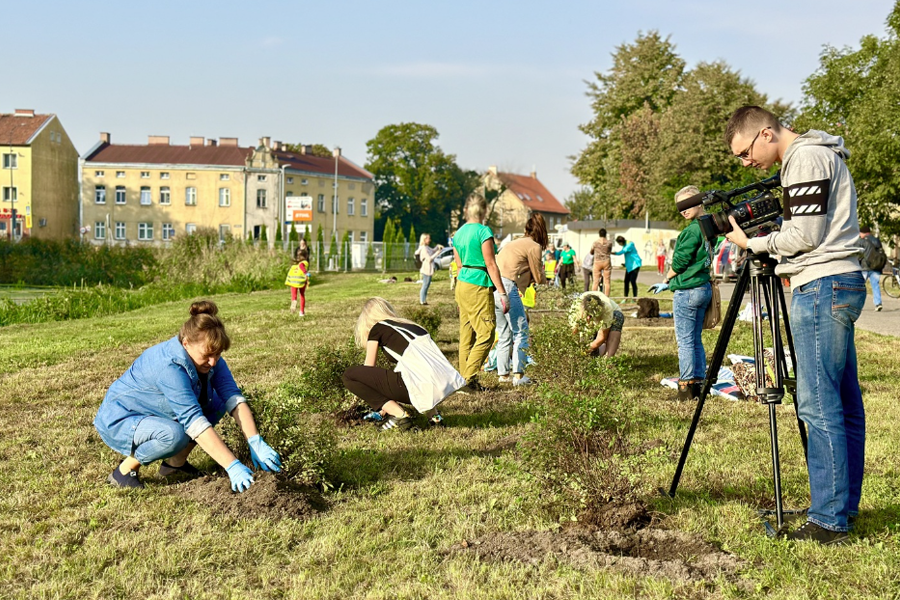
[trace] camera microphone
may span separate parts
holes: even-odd
[[[695,207],[702,204],[706,193],[702,192],[689,197],[676,203],[676,207],[679,212]]]

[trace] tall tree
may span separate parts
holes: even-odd
[[[375,137],[367,142],[368,153],[365,168],[373,174],[376,186],[375,199],[380,216],[376,229],[376,236],[388,219],[397,219],[396,228],[401,231],[415,224],[419,231],[443,236],[450,229],[450,211],[459,210],[464,204],[465,198],[479,183],[477,172],[465,171],[458,166],[454,155],[445,153],[436,143],[438,131],[430,125],[414,123],[402,123],[383,127]]]
[[[598,204],[598,198],[592,189],[587,186],[582,186],[571,193],[569,197],[565,201],[565,205],[570,211],[570,218],[574,220],[588,220],[600,218],[602,215],[602,210]]]
[[[897,0],[887,20],[887,35],[883,40],[872,35],[864,36],[858,49],[826,47],[822,53],[818,70],[807,79],[804,86],[805,100],[801,115],[797,120],[798,132],[810,128],[823,129],[833,134],[842,136],[851,154],[848,164],[859,195],[859,211],[862,222],[880,225],[883,234],[900,234],[900,114],[900,0]]]

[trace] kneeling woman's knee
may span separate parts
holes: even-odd
[[[141,432],[144,439],[135,449],[134,457],[144,465],[176,455],[183,450],[191,440],[180,423],[163,419],[153,419],[153,430],[149,432]]]

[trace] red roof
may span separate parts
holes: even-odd
[[[86,162],[142,164],[177,164],[200,165],[244,166],[252,151],[252,148],[244,148],[236,146],[181,146],[162,144],[136,145],[102,144],[86,158]]]
[[[273,151],[273,154],[280,165],[287,165],[289,169],[300,171],[334,175],[335,169],[335,161],[333,157],[323,157],[284,151]],[[338,171],[338,176],[373,179],[373,175],[342,156],[339,158]]]
[[[498,177],[509,190],[516,194],[525,206],[533,211],[548,213],[570,214],[569,210],[558,201],[536,177],[509,173],[498,173]]]
[[[46,123],[56,115],[50,114],[27,116],[18,116],[11,114],[0,114],[0,146],[5,145],[26,145],[32,136]]]

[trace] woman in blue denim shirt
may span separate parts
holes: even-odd
[[[218,308],[211,300],[192,303],[190,315],[177,336],[145,350],[124,374],[112,384],[94,420],[94,424],[105,444],[126,457],[108,477],[108,482],[119,487],[144,488],[138,476],[139,467],[163,459],[159,472],[163,476],[179,473],[197,475],[200,471],[187,462],[188,455],[197,444],[228,472],[234,491],[243,492],[253,483],[252,471],[236,458],[213,428],[226,412],[232,415],[248,441],[254,466],[267,471],[280,471],[280,456],[259,436],[253,416],[221,355],[231,344],[221,320],[217,316]]]

